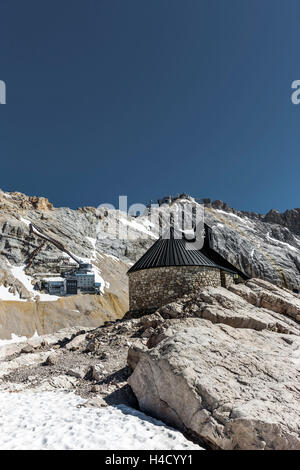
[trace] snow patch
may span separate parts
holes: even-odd
[[[219,209],[214,209],[215,212],[221,213],[227,216],[228,217],[232,217],[238,220],[243,224],[249,226],[253,226],[254,224],[249,218],[245,216],[244,218],[241,217],[231,212],[227,212]]]
[[[55,301],[59,299],[61,297],[51,295],[49,294],[44,294],[34,290],[32,283],[31,284],[32,278],[24,273],[25,265],[22,266],[11,266],[10,268],[11,272],[15,278],[19,280],[24,286],[32,295],[34,297],[37,295],[39,295],[41,301]],[[18,301],[23,300],[21,299],[17,299]]]
[[[131,221],[126,219],[120,218],[120,222],[124,223],[123,224],[128,226],[128,227],[140,232],[144,233],[152,238],[154,237],[153,233],[152,232],[149,228],[146,228],[143,224],[136,221]],[[147,224],[150,226],[151,225],[149,221],[150,220],[147,220]]]
[[[101,273],[100,269],[97,267],[93,265],[94,269],[95,277],[95,282],[97,282],[101,283],[100,289],[101,293],[104,293],[104,287],[106,287],[108,289],[110,287],[110,283],[104,280],[100,273]]]
[[[0,347],[5,346],[9,344],[19,343],[21,342],[25,342],[29,339],[25,336],[18,336],[12,333],[11,335],[11,339],[5,340],[1,340],[0,338]]]
[[[110,258],[114,260],[119,262],[120,260],[120,259],[113,255],[106,253],[105,252],[105,256]]]
[[[3,301],[16,301],[23,300],[25,299],[20,299],[18,295],[11,292],[9,292],[9,288],[4,286],[5,285],[1,285],[0,288],[0,300]]]
[[[299,252],[298,251],[298,249],[291,245],[285,242],[278,240],[274,238],[269,235],[269,232],[267,232],[266,236],[268,240],[275,242],[277,244],[285,246],[289,249],[293,251]]]
[[[90,237],[86,236],[85,238],[88,240],[93,247],[93,251],[91,256],[91,260],[96,258],[97,256],[96,247],[97,239],[95,238]]]
[[[95,408],[77,407],[83,404],[85,400],[72,393],[58,392],[32,392],[27,391],[18,393],[0,392],[0,449],[35,449],[55,449],[59,450],[76,449],[107,449],[118,450],[133,449],[144,450],[148,449],[159,450],[165,449],[169,450],[202,449],[188,440],[180,433],[166,426],[161,422],[151,418],[140,412],[122,405],[115,407]]]
[[[13,333],[11,335],[11,339],[5,340],[6,339],[2,340],[0,338],[0,349],[1,347],[1,346],[5,346],[9,344],[20,343],[29,341],[28,340],[29,339],[26,336],[19,336]],[[31,338],[29,338],[30,339],[31,339],[39,337],[37,330]]]
[[[22,217],[21,216],[21,220],[20,218],[21,222],[23,222],[28,228],[31,222],[29,220]]]

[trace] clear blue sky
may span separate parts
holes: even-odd
[[[146,202],[164,195],[186,192],[195,196],[222,200],[239,209],[265,212],[271,208],[282,210],[299,206],[300,144],[300,106],[291,104],[291,82],[300,78],[300,0],[25,0],[0,0],[0,78],[7,83],[7,105],[0,105],[0,188],[8,191],[17,190],[32,195],[45,195],[57,206],[97,205],[103,202],[115,203],[118,195],[127,194],[130,202]]]

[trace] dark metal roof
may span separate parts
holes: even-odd
[[[140,270],[159,267],[178,266],[202,266],[221,269],[234,273],[239,272],[231,264],[227,262],[227,266],[222,263],[221,265],[210,256],[205,246],[200,250],[186,250],[186,240],[181,238],[174,238],[172,233],[169,239],[162,238],[158,239],[150,248],[127,272],[130,273]],[[220,258],[222,260],[221,255]]]
[[[204,245],[201,251],[211,260],[213,261],[224,269],[228,269],[229,271],[233,271],[238,274],[241,278],[245,279],[251,279],[249,275],[237,268],[221,255],[220,253],[213,249],[212,244],[213,246],[212,239],[212,229],[206,224],[204,224],[205,232]]]

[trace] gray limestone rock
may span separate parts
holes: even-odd
[[[214,324],[208,320],[190,318],[177,320],[169,320],[170,325],[163,340],[155,347],[142,354],[129,381],[143,411],[183,430],[188,430],[213,449],[300,449],[300,407],[299,398],[300,362],[300,337],[275,333],[266,330],[258,331],[247,328],[235,328],[222,324]]]

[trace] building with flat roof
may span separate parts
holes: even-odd
[[[100,294],[101,283],[95,281],[95,275],[92,269],[92,264],[88,263],[82,263],[80,267],[68,272],[64,273],[63,277],[51,277],[43,279],[43,286],[45,287],[49,294],[54,295],[62,296],[67,295],[75,295],[79,293],[93,293]]]

